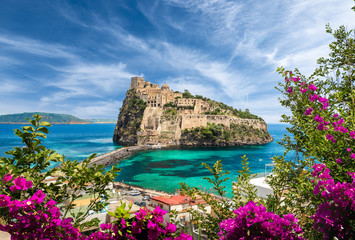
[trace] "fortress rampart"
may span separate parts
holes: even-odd
[[[179,144],[183,141],[183,144],[200,144],[201,142],[193,143],[192,136],[186,137],[187,132],[183,130],[201,127],[206,127],[210,124],[223,124],[225,129],[231,129],[231,124],[240,125],[244,125],[243,130],[238,130],[244,132],[237,136],[233,136],[229,142],[223,142],[222,144],[230,145],[247,144],[260,144],[272,141],[272,136],[268,137],[267,126],[264,121],[257,119],[251,119],[241,118],[233,115],[233,109],[227,108],[220,109],[220,105],[212,100],[206,101],[202,99],[192,98],[183,98],[183,93],[171,91],[167,83],[163,84],[161,88],[156,84],[146,81],[140,77],[132,77],[130,88],[135,90],[135,95],[147,103],[142,115],[136,116],[128,121],[140,123],[133,132],[128,134],[126,138],[134,135],[136,140],[135,144],[140,145],[165,144]],[[267,134],[262,136],[260,132],[254,129],[264,130]],[[213,112],[219,113],[219,115],[206,114]],[[170,107],[164,107],[166,103],[170,103]],[[122,124],[122,132],[127,131]],[[237,132],[233,128],[234,135]],[[185,139],[190,139],[190,143]]]

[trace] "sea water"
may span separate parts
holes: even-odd
[[[229,180],[224,184],[229,192],[232,186],[232,182],[236,180],[237,171],[242,169],[241,158],[244,154],[248,159],[251,172],[263,175],[270,173],[271,167],[266,164],[272,163],[272,157],[282,155],[283,149],[278,143],[286,132],[286,125],[280,124],[268,124],[268,130],[273,137],[274,141],[264,145],[232,147],[194,147],[170,149],[154,150],[138,153],[120,162],[119,166],[121,170],[116,180],[148,188],[169,192],[174,192],[176,188],[179,188],[179,183],[184,182],[190,186],[199,187],[210,192],[212,185],[202,178],[212,176],[206,169],[201,166],[201,163],[206,163],[212,166],[217,160],[221,160],[224,169],[230,171]],[[109,152],[121,147],[113,144],[112,140],[115,124],[82,124],[78,125],[54,125],[49,128],[50,132],[47,138],[43,140],[45,146],[56,151],[72,160],[76,159],[81,160],[88,157],[91,153],[96,153],[100,154]],[[16,146],[22,146],[20,138],[16,137],[13,133],[13,129],[22,127],[24,125],[18,125],[0,124],[0,156],[8,156],[4,153]]]

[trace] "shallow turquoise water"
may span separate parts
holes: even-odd
[[[245,155],[249,158],[250,168],[253,173],[265,173],[265,164],[270,163],[273,156],[282,154],[283,148],[277,144],[284,134],[286,125],[278,124],[268,124],[268,130],[275,140],[268,144],[256,146],[228,147],[216,147],[184,148],[164,150],[155,150],[139,153],[129,158],[122,160],[119,165],[122,170],[116,180],[137,185],[148,188],[170,192],[174,192],[175,188],[179,188],[179,182],[185,182],[191,186],[206,188],[206,191],[211,187],[207,181],[201,178],[209,176],[209,172],[201,166],[202,162],[212,165],[218,160],[221,160],[225,170],[231,171],[230,179],[226,184],[227,190],[231,189],[232,181],[236,179],[237,170],[241,169],[241,156]],[[50,133],[44,141],[45,146],[67,156],[68,158],[81,160],[93,153],[104,153],[112,151],[120,147],[113,144],[112,139],[115,124],[90,124],[86,125],[55,125],[50,128]],[[5,151],[9,150],[13,147],[21,145],[20,139],[13,134],[13,129],[22,127],[22,125],[0,125],[0,156],[5,156]],[[269,173],[271,168],[266,169]]]
[[[236,180],[237,170],[241,170],[241,158],[244,154],[248,157],[251,171],[254,173],[265,173],[266,170],[269,174],[271,170],[270,166],[265,169],[265,164],[268,164],[272,162],[271,158],[276,155],[281,155],[284,149],[276,143],[280,141],[286,131],[285,125],[277,124],[269,124],[269,131],[275,140],[268,144],[256,146],[228,147],[211,147],[189,148],[183,148],[167,150],[155,150],[139,153],[127,159],[124,159],[119,166],[123,169],[116,181],[124,181],[124,182],[141,186],[148,188],[170,192],[174,192],[175,188],[179,188],[179,183],[186,182],[189,186],[193,186],[208,190],[212,187],[203,177],[210,176],[209,171],[205,169],[201,166],[202,161],[212,166],[217,160],[221,160],[225,170],[231,171],[230,178],[225,185],[229,193],[232,186],[232,181]]]

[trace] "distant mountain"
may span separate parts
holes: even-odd
[[[40,121],[46,121],[51,123],[52,124],[86,124],[90,123],[89,121],[81,119],[71,115],[67,114],[46,113],[42,112],[27,112],[25,113],[1,115],[0,116],[0,124],[20,124],[24,123],[26,124],[29,122],[25,119],[29,118],[32,119],[35,114],[42,116],[42,120]]]

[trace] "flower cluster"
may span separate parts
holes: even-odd
[[[304,109],[304,115],[309,116],[315,114],[313,119],[317,125],[317,130],[323,131],[327,131],[325,137],[328,141],[334,144],[337,142],[337,138],[342,140],[346,137],[350,137],[350,139],[355,139],[355,130],[350,130],[344,125],[345,121],[338,113],[332,115],[332,119],[330,116],[328,122],[321,114],[327,117],[328,113],[321,113],[328,109],[329,105],[329,100],[325,97],[323,97],[317,93],[318,88],[313,84],[304,82],[300,82],[299,76],[295,76],[291,71],[285,71],[284,74],[286,83],[285,89],[287,89],[286,92],[290,93],[289,89],[292,89],[292,92],[299,90],[304,97],[309,101],[306,105]],[[352,159],[355,159],[355,152],[350,152],[348,156]],[[339,158],[335,160],[338,163],[343,163],[342,159]],[[335,133],[346,134],[337,137]],[[291,82],[295,87],[290,86]],[[292,78],[292,82],[288,81]],[[296,79],[297,81],[293,80]]]
[[[343,182],[343,183],[335,182],[330,175],[330,170],[323,164],[317,164],[313,166],[313,170],[312,174],[317,184],[314,190],[314,195],[319,195],[326,200],[324,203],[320,204],[316,212],[312,217],[315,222],[314,228],[325,234],[324,235],[325,239],[333,239],[334,236],[338,239],[350,239],[354,233],[350,222],[355,220],[355,173],[348,173],[348,175],[352,177],[353,181],[352,183]]]
[[[254,201],[250,201],[243,207],[241,207],[233,211],[237,216],[234,218],[227,219],[220,223],[220,228],[219,235],[221,240],[244,239],[304,239],[302,236],[302,230],[297,223],[298,221],[294,215],[290,214],[285,215],[282,217],[271,212],[267,212],[265,207],[262,205],[258,206]]]
[[[41,190],[37,190],[36,193],[27,199],[22,201],[15,199],[12,200],[11,197],[3,194],[0,195],[0,208],[7,213],[10,220],[6,225],[0,225],[0,230],[11,233],[12,239],[69,239],[67,240],[81,239],[81,235],[77,229],[72,226],[71,219],[66,219],[64,220],[60,219],[60,211],[58,207],[56,207],[56,202],[52,200],[45,202],[44,200],[46,196]],[[10,191],[24,191],[32,187],[32,182],[26,180],[26,178],[19,176],[12,181],[12,185],[9,187]],[[3,179],[3,183],[7,184],[11,184],[12,177],[10,174],[6,174]]]
[[[0,230],[11,233],[12,239],[58,239],[75,240],[79,239],[84,240],[103,240],[126,239],[147,239],[151,240],[155,239],[178,240],[192,240],[192,237],[182,232],[177,237],[173,237],[177,229],[175,225],[171,223],[164,224],[163,216],[167,213],[158,207],[152,211],[145,208],[140,209],[133,220],[123,218],[115,224],[102,224],[100,231],[93,233],[88,237],[81,234],[78,229],[74,228],[69,217],[63,220],[60,218],[61,214],[56,202],[52,200],[45,201],[46,195],[41,190],[37,190],[33,195],[28,197],[24,200],[13,199],[9,196],[4,194],[0,194],[0,210],[7,213],[9,220],[6,225],[0,225]],[[6,174],[2,180],[2,184],[9,185],[10,191],[24,191],[32,187],[32,182],[23,177],[19,176],[13,180],[12,174]]]
[[[136,214],[134,218],[126,219],[122,218],[115,223],[117,224],[102,224],[101,227],[102,231],[94,233],[87,239],[92,240],[99,240],[130,239],[134,240],[139,239],[144,239],[153,240],[157,239],[176,240],[192,240],[192,237],[182,232],[179,236],[173,238],[173,235],[177,229],[175,225],[171,223],[167,223],[164,227],[164,221],[163,217],[167,212],[161,209],[158,206],[152,211],[146,208],[141,208]]]

